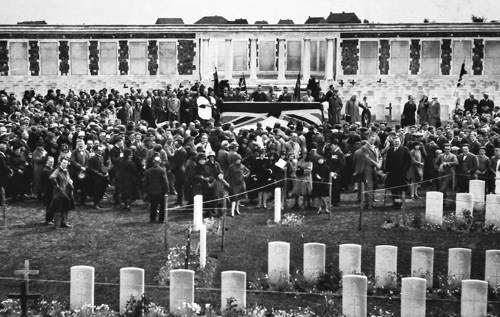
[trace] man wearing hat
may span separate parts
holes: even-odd
[[[427,110],[429,125],[437,127],[441,126],[440,113],[440,103],[438,102],[438,98],[435,96],[436,97],[432,97],[432,101],[429,105]]]
[[[334,90],[332,85],[326,95],[329,107],[328,110],[328,122],[333,125],[335,124],[339,124],[340,122],[340,116],[341,110],[343,106],[342,101],[338,95],[338,90]]]
[[[486,93],[483,94],[483,98],[479,103],[478,112],[479,114],[492,113],[492,112],[494,108],[494,103],[493,101],[489,99],[489,95]]]
[[[167,192],[169,187],[168,184],[168,180],[166,172],[161,166],[161,159],[159,156],[155,156],[153,160],[153,166],[148,169],[144,173],[144,189],[148,200],[150,204],[150,214],[149,218],[151,223],[155,223],[158,214],[158,222],[163,224],[165,215],[165,205],[164,196]]]

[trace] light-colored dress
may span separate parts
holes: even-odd
[[[312,173],[313,163],[310,161],[299,161],[298,165],[299,169],[303,169],[303,174],[297,177],[296,185],[294,189],[295,189],[295,194],[301,196],[310,196],[312,193]]]

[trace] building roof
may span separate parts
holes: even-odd
[[[313,17],[309,16],[307,20],[306,19],[305,24],[315,24],[326,23],[326,21],[324,17]]]
[[[228,20],[225,18],[224,17],[215,15],[216,16],[206,16],[194,23],[196,24],[228,24]]]
[[[269,24],[267,21],[263,20],[258,20],[260,21],[255,21],[254,25],[255,24],[258,25],[261,24],[259,25],[265,24]]]
[[[176,24],[174,25],[184,24],[184,22],[182,18],[158,18],[155,24]]]
[[[228,24],[249,24],[247,20],[248,19],[239,18],[241,19],[236,19],[233,21],[228,21]]]
[[[278,23],[280,25],[287,24],[289,25],[294,24],[294,21],[290,19],[280,19]]]
[[[39,20],[37,21],[21,21],[16,23],[19,25],[38,25],[42,24],[45,25],[48,23],[44,20]]]
[[[330,12],[330,13],[326,20],[327,23],[361,23],[361,21],[357,16],[355,13],[351,12],[334,13]]]

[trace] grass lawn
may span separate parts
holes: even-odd
[[[43,225],[44,211],[37,202],[30,201],[17,205],[9,206],[7,213],[9,229],[0,231],[0,277],[13,277],[14,270],[21,268],[25,259],[30,259],[32,268],[40,270],[40,275],[34,279],[68,281],[70,268],[74,265],[89,265],[95,267],[95,281],[110,284],[96,285],[95,296],[96,304],[106,303],[118,308],[118,285],[120,268],[130,266],[144,268],[146,273],[146,292],[156,304],[168,305],[168,289],[155,287],[158,283],[158,273],[166,258],[163,242],[163,228],[160,224],[148,224],[148,212],[145,206],[137,205],[131,212],[114,211],[110,208],[96,211],[85,206],[70,213],[70,222],[75,226],[71,229],[55,230]],[[401,212],[382,207],[363,213],[363,231],[358,231],[359,207],[353,203],[353,194],[345,194],[342,198],[348,202],[336,208],[331,220],[325,215],[316,215],[311,211],[294,213],[306,215],[304,225],[297,227],[267,226],[266,221],[272,217],[273,211],[243,208],[241,217],[228,218],[224,253],[220,252],[218,236],[209,235],[208,255],[218,259],[219,271],[230,270],[241,270],[247,272],[248,282],[267,271],[267,242],[272,241],[286,241],[291,243],[291,273],[301,269],[303,258],[303,244],[309,242],[319,242],[327,244],[327,263],[338,264],[338,245],[344,243],[362,244],[362,271],[368,276],[373,275],[375,246],[385,244],[398,246],[398,273],[406,276],[410,275],[411,246],[426,246],[435,248],[434,263],[435,275],[446,272],[448,248],[463,247],[472,249],[472,279],[484,279],[484,250],[500,248],[500,233],[462,233],[447,231],[406,230],[398,229],[385,230],[380,228],[387,216],[396,216]],[[289,308],[301,305],[319,308],[324,305],[325,297],[310,295],[293,295],[249,293],[247,301],[249,305],[256,303],[278,307]],[[171,211],[170,216],[170,246],[185,244],[185,228],[192,222],[192,213],[188,211]],[[31,291],[41,293],[49,299],[69,300],[69,284],[65,282],[43,282],[31,281]],[[219,303],[219,292],[199,290],[195,294],[197,303]],[[399,299],[392,300],[369,298],[369,307],[380,306],[397,312],[399,308]],[[18,292],[18,281],[0,280],[0,298],[5,299],[9,293]],[[435,306],[450,312],[458,312],[460,304],[450,302],[438,302],[428,301],[428,307]],[[423,213],[423,200],[409,203],[409,213]],[[491,309],[500,312],[500,305],[493,303]],[[218,279],[214,282],[216,287],[221,284]],[[335,301],[342,301],[338,296]]]

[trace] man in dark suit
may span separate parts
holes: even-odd
[[[478,161],[476,155],[472,154],[469,150],[469,145],[465,143],[462,147],[462,153],[457,156],[458,162],[457,180],[458,192],[466,193],[469,192],[469,181],[475,178],[478,167]]]
[[[108,185],[108,170],[104,162],[103,156],[104,150],[104,145],[100,145],[95,148],[95,155],[90,158],[88,164],[87,172],[89,179],[89,184],[91,184],[91,188],[90,192],[93,199],[93,208],[96,209],[102,208],[100,204],[105,192]]]
[[[288,92],[288,87],[284,86],[286,87],[283,87],[283,93],[279,96],[278,101],[279,102],[291,102],[293,97],[293,95]]]
[[[43,203],[46,208],[45,220],[45,224],[49,225],[52,224],[54,219],[53,210],[50,205],[52,198],[53,191],[52,184],[50,180],[50,176],[54,171],[54,159],[52,156],[48,156],[46,160],[45,165],[42,170],[41,175],[41,182],[43,191],[42,192],[42,199]]]
[[[478,113],[482,114],[486,113],[490,113],[491,114],[494,109],[494,102],[490,99],[488,94],[484,93],[483,96],[484,98],[479,102]]]
[[[345,157],[344,154],[340,148],[338,139],[333,139],[330,148],[328,149],[328,153],[325,153],[327,164],[330,168],[333,173],[332,182],[332,200],[331,202],[333,206],[337,206],[340,202],[340,195],[342,182],[341,181],[341,176],[346,165]]]
[[[410,150],[406,147],[401,145],[401,141],[400,138],[393,138],[393,146],[388,149],[386,159],[386,170],[387,174],[386,183],[387,187],[391,188],[393,203],[396,208],[401,208],[401,200],[402,192],[406,191],[407,181],[407,173],[411,165]]]
[[[476,99],[475,99],[473,94],[471,93],[470,92],[469,98],[466,99],[464,103],[464,110],[467,111],[472,112],[472,110],[474,107],[478,107],[479,103],[480,102]]]
[[[174,141],[174,153],[170,161],[170,167],[175,179],[175,189],[177,193],[176,204],[182,205],[183,201],[184,194],[185,172],[185,164],[187,157],[187,153],[186,149],[182,146],[183,140],[182,138],[179,138]]]
[[[147,197],[150,203],[150,222],[152,223],[156,221],[156,216],[158,213],[158,207],[159,209],[159,222],[162,223],[164,222],[165,212],[165,205],[164,196],[167,192],[169,187],[168,184],[168,179],[166,173],[164,169],[160,167],[161,163],[161,159],[159,156],[155,156],[153,160],[153,166],[145,171],[144,176],[144,189],[147,195]]]
[[[358,199],[360,199],[362,194],[361,189],[361,183],[365,184],[365,204],[368,210],[373,208],[374,194],[373,192],[374,188],[377,170],[381,168],[379,152],[376,150],[375,143],[377,138],[377,134],[371,133],[367,141],[364,141],[362,146],[354,152],[353,160],[354,166],[354,173],[353,175],[355,179],[359,184],[358,189]]]

